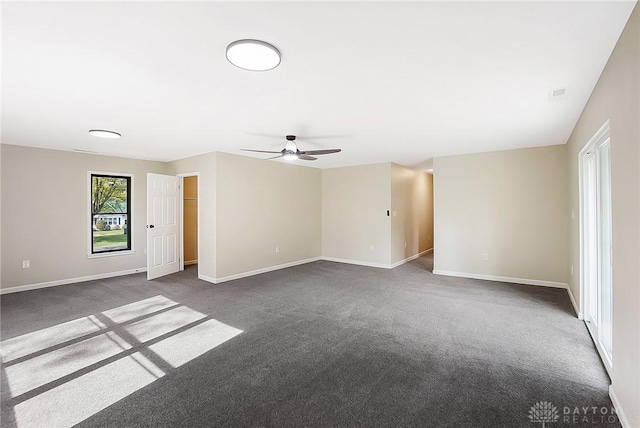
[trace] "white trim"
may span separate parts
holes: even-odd
[[[433,274],[440,275],[458,277],[475,279],[495,281],[520,284],[541,286],[566,289],[568,288],[568,284],[559,282],[522,278],[508,277],[489,275],[457,272],[438,270],[433,270]]]
[[[216,284],[261,274],[273,271],[287,268],[304,264],[322,260],[327,261],[365,266],[386,269],[391,269],[409,261],[413,260],[429,252],[431,250],[426,250],[397,263],[392,265],[359,261],[329,257],[315,257],[263,268],[218,278],[211,277],[199,274],[198,278],[202,280]]]
[[[431,252],[433,252],[433,247],[429,249],[428,249],[425,251],[424,252],[425,254]]]
[[[273,271],[291,267],[308,263],[313,262],[320,260],[319,256],[312,258],[300,260],[278,265],[263,268],[218,278],[213,279],[212,283],[213,282],[217,284],[220,283],[234,280],[256,275]],[[213,278],[208,278],[208,280]]]
[[[578,153],[579,233],[579,280],[581,308],[585,309],[585,313],[579,313],[579,318],[584,320],[590,335],[595,345],[599,355],[610,377],[612,377],[612,357],[605,350],[599,338],[599,331],[602,327],[599,318],[595,321],[598,325],[588,321],[593,316],[589,312],[589,305],[587,301],[590,295],[586,284],[589,279],[596,282],[599,289],[600,285],[599,272],[595,279],[590,277],[593,275],[589,272],[588,254],[587,250],[588,246],[584,239],[588,233],[588,227],[585,223],[586,214],[585,209],[586,194],[587,190],[584,185],[585,177],[585,161],[590,151],[595,150],[606,144],[610,144],[610,122],[608,118],[604,123]],[[600,196],[599,188],[600,172],[599,158],[596,151],[595,157],[596,165],[596,211],[599,212]],[[599,271],[601,264],[601,258],[599,238],[596,238],[596,264]],[[597,218],[595,227],[599,229],[600,218]],[[597,236],[599,231],[594,232]]]
[[[190,261],[183,261],[183,266],[187,266],[191,265],[198,264],[198,260],[192,260]],[[185,268],[181,269],[184,270],[184,269]]]
[[[197,214],[196,212],[197,220],[197,246],[198,258],[200,255],[200,245],[201,241],[200,236],[200,207],[201,203],[200,196],[200,189],[201,185],[200,174],[197,170],[193,172],[181,173],[175,175],[180,178],[180,199],[181,203],[180,210],[180,230],[181,234],[180,247],[180,262],[179,271],[183,271],[185,265],[196,264],[198,260],[185,262],[184,257],[184,178],[193,176],[197,177]]]
[[[88,259],[104,258],[107,257],[117,256],[132,255],[136,253],[135,251],[131,250],[123,250],[121,251],[110,251],[102,253],[95,253],[87,256]]]
[[[618,417],[619,421],[623,428],[633,428],[623,409],[622,408],[619,400],[612,385],[609,385],[609,395],[614,406]]]
[[[433,250],[431,248],[430,250],[426,250],[418,253],[405,259],[395,263],[391,264],[390,267],[392,269],[401,265],[408,262],[418,258],[426,254],[428,252]]]
[[[322,256],[322,257],[318,258],[321,260],[342,263],[351,264],[377,268],[390,269],[390,265],[386,264],[370,262],[354,260]]]
[[[597,340],[597,336],[594,331],[595,326],[591,321],[584,320],[585,325],[595,346],[599,356],[610,378],[613,378],[613,373],[612,362],[608,355],[603,348],[600,341]]]
[[[217,283],[216,278],[207,276],[206,275],[198,274],[198,279],[215,284]]]
[[[80,277],[71,278],[45,282],[18,286],[0,289],[0,295],[44,288],[89,281],[134,274],[146,272],[146,267],[133,269],[121,271],[104,273]]]
[[[179,181],[179,198],[180,202],[179,213],[179,228],[181,232],[181,237],[179,245],[179,271],[183,271],[185,266],[184,261],[184,177],[179,174],[177,174]]]
[[[579,309],[577,304],[570,287],[567,286],[567,291],[571,301],[573,307],[578,319],[582,320],[583,318],[582,314]]]

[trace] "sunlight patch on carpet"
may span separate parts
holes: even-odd
[[[17,428],[36,427],[70,427],[84,420],[236,336],[244,331],[230,326],[163,296],[157,296],[9,339],[0,343],[2,361],[10,392]]]

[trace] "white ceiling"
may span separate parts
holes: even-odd
[[[2,143],[69,150],[79,149],[120,156],[168,161],[213,151],[245,154],[240,148],[281,150],[285,134],[299,134],[299,149],[342,148],[344,152],[325,156],[304,166],[327,167],[390,161],[423,168],[431,158],[443,155],[558,144],[566,142],[636,2],[582,2],[360,2],[350,3],[262,2],[256,3],[222,2],[171,3],[165,2],[42,2],[2,3]],[[225,48],[231,41],[254,37],[274,44],[282,53],[282,64],[273,71],[255,73],[239,69],[226,62]],[[103,140],[86,133],[93,128],[116,130],[124,136],[118,140]],[[549,90],[566,87],[565,100],[549,102]]]

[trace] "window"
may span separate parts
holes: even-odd
[[[91,187],[90,200],[91,229],[90,254],[114,253],[124,251],[132,250],[131,239],[131,187],[132,177],[128,175],[118,175],[95,173],[90,173],[90,183]]]

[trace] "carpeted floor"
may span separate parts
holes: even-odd
[[[542,420],[530,421],[529,410],[538,402],[549,402],[559,412],[543,414],[548,426],[621,426],[615,421],[595,415],[573,416],[575,407],[612,407],[608,395],[609,380],[583,323],[576,318],[565,290],[432,275],[432,256],[425,256],[392,270],[388,270],[321,261],[217,285],[196,280],[196,267],[148,283],[142,274],[6,295],[1,300],[3,354],[2,383],[2,426],[32,426],[47,420],[53,425],[80,421],[81,427],[164,426],[395,426],[462,427],[540,427]],[[106,333],[120,348],[112,353],[102,340]]]

